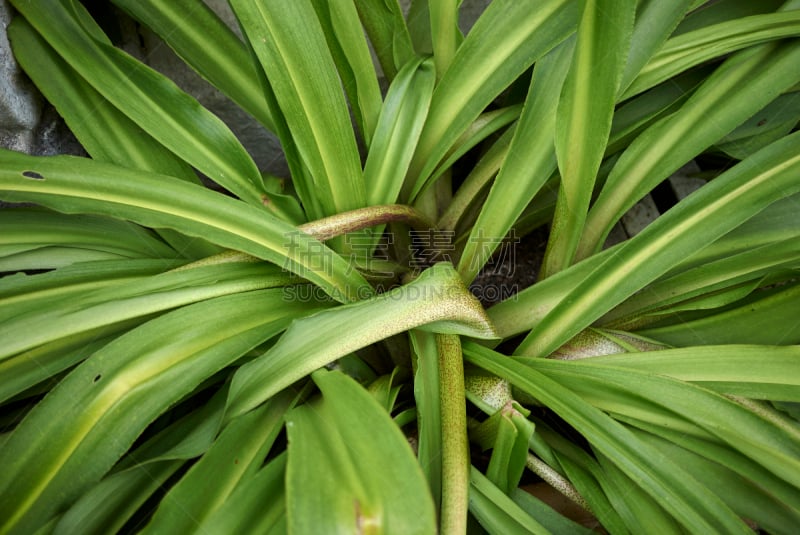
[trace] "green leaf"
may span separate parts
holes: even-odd
[[[245,46],[237,36],[207,5],[190,0],[173,0],[166,2],[155,0],[111,0],[115,4],[157,34],[193,69],[254,117],[269,130],[274,131],[273,119],[264,103],[264,97],[255,65]]]
[[[520,507],[499,488],[494,485],[491,481],[473,466],[470,466],[470,511],[485,529],[491,533],[518,534],[549,534],[550,532]]]
[[[197,531],[209,533],[243,533],[252,532],[273,535],[287,534],[285,493],[284,484],[287,456],[284,452],[273,459],[254,476],[237,487],[229,499],[225,502],[201,525],[197,527]]]
[[[636,439],[632,433],[606,415],[587,403],[570,390],[541,373],[514,360],[472,343],[464,343],[464,354],[467,361],[507,379],[515,386],[535,397],[571,425],[589,441],[595,449],[607,456],[612,462],[651,496],[662,503],[663,507],[689,530],[699,532],[723,529],[727,532],[745,534],[751,531],[717,497],[678,466],[668,462],[653,463],[652,459],[657,458],[657,452]]]
[[[0,257],[8,256],[26,251],[39,249],[53,245],[106,252],[132,259],[161,259],[166,260],[178,258],[178,253],[144,229],[134,224],[109,218],[88,215],[70,216],[36,208],[5,208],[0,211],[0,225],[3,229],[3,233],[0,237]]]
[[[223,247],[241,251],[277,264],[318,284],[337,299],[345,301],[353,300],[357,292],[369,293],[368,284],[347,262],[320,243],[287,223],[245,203],[197,186],[164,176],[146,175],[119,167],[67,156],[41,158],[5,151],[0,153],[0,198],[14,202],[34,202],[67,213],[95,213],[133,221],[143,225],[158,228],[172,228],[186,235],[200,237]],[[30,178],[31,173],[43,179]]]
[[[375,69],[357,11],[353,1],[324,2],[320,0],[311,0],[323,29],[343,86],[349,99],[350,108],[353,112],[367,149],[371,146],[382,104],[382,97]]]
[[[643,526],[658,526],[659,532],[667,534],[680,535],[684,532],[674,518],[670,517],[663,508],[659,506],[659,501],[647,495],[636,483],[628,477],[602,454],[595,452],[602,470],[602,477],[598,480],[611,504],[620,515],[632,533],[640,531]]]
[[[472,281],[483,265],[487,262],[511,227],[556,168],[554,141],[556,109],[560,91],[569,67],[569,59],[574,47],[574,40],[570,38],[540,59],[537,63],[523,110],[498,174],[486,199],[477,220],[473,226],[459,262],[458,270],[466,281]]]
[[[554,535],[589,535],[593,531],[563,516],[548,505],[531,494],[517,487],[510,495],[514,502],[535,519],[546,529]],[[614,533],[610,529],[608,531]]]
[[[309,312],[309,304],[284,302],[281,290],[264,290],[219,298],[179,309],[150,322],[115,340],[78,367],[29,413],[0,449],[0,463],[4,468],[0,481],[0,529],[32,532],[55,513],[79,497],[102,477],[154,419],[216,372],[229,365],[249,350],[283,330],[292,318]]]
[[[174,423],[127,456],[115,471],[82,496],[58,521],[56,532],[60,534],[88,535],[93,534],[101,535],[111,532],[117,532],[151,495],[185,464],[186,460],[201,454],[211,445],[222,420],[224,405],[224,396],[216,394],[212,401]]]
[[[762,488],[717,463],[712,459],[705,458],[682,448],[670,441],[642,432],[635,431],[637,437],[656,448],[664,455],[675,463],[685,467],[701,482],[713,490],[737,513],[756,522],[760,528],[772,533],[792,533],[800,521],[800,513],[796,509],[780,503]]]
[[[426,534],[435,532],[436,517],[429,491],[421,470],[405,437],[375,399],[354,381],[341,373],[319,370],[311,376],[321,391],[323,397],[295,409],[287,416],[288,442],[288,460],[286,486],[289,529],[297,533],[350,533],[359,532]]]
[[[694,298],[712,297],[717,292],[743,287],[744,297],[757,287],[762,285],[762,279],[771,273],[779,273],[797,266],[800,262],[800,239],[796,236],[790,238],[760,245],[753,243],[749,249],[739,253],[733,251],[719,260],[712,260],[669,277],[665,277],[648,286],[644,291],[636,294],[601,319],[602,323],[607,327],[628,330],[639,327],[647,321],[640,316],[644,314],[652,314],[657,318],[661,313],[672,311],[671,305],[678,304],[677,310],[688,308],[679,304],[687,301],[690,309]]]
[[[547,445],[552,445],[552,449],[555,459],[551,464],[561,467],[562,471],[585,502],[585,509],[592,512],[606,530],[610,533],[616,533],[625,534],[629,533],[619,513],[614,509],[599,482],[604,478],[602,470],[596,459],[582,448],[568,439],[555,432],[542,422],[536,421],[537,433],[534,437],[538,436],[546,441]]]
[[[796,177],[800,169],[800,135],[794,134],[773,144],[739,164],[679,203],[636,236],[626,242],[593,271],[547,314],[521,345],[519,351],[524,354],[547,355],[622,301],[666,272],[680,260],[720,237],[774,202],[797,192],[800,187]]]
[[[49,342],[115,323],[164,311],[188,304],[225,295],[279,286],[286,281],[286,275],[281,273],[276,267],[257,263],[232,264],[228,263],[174,271],[101,289],[78,297],[67,296],[51,301],[47,307],[36,308],[7,321],[0,325],[0,336],[11,341],[0,350],[0,360]],[[21,329],[27,334],[23,337],[12,336]]]
[[[191,532],[196,526],[201,525],[223,506],[224,502],[230,499],[237,488],[253,477],[259,469],[283,426],[283,419],[288,409],[293,405],[294,393],[288,392],[276,396],[254,411],[234,419],[228,424],[208,451],[164,497],[144,533],[170,533]],[[215,482],[206,492],[197,492],[211,481]]]
[[[127,470],[110,475],[93,488],[83,494],[79,500],[56,522],[54,532],[63,535],[102,535],[119,532],[124,525],[151,496],[169,480],[186,462],[180,460],[166,460],[133,467]]]
[[[601,2],[594,0],[585,0],[578,28],[577,38],[569,72],[566,77],[558,104],[555,125],[555,147],[561,179],[555,214],[551,225],[549,241],[542,269],[543,279],[571,265],[582,231],[597,176],[608,139],[618,90],[625,65],[633,28],[636,2],[632,0],[620,0]]]
[[[229,404],[229,413],[234,416],[250,410],[302,377],[342,356],[398,333],[417,327],[439,333],[458,334],[480,338],[494,338],[493,329],[479,303],[468,291],[450,264],[440,263],[425,271],[414,282],[365,300],[317,314],[294,323],[267,353],[241,367],[234,376]],[[294,293],[288,288],[286,294],[293,301],[302,297],[302,293]]]
[[[712,70],[708,67],[692,70],[675,77],[642,94],[635,97],[618,106],[614,115],[608,144],[606,148],[606,155],[612,155],[626,148],[645,130],[661,119],[677,111]]]
[[[773,502],[776,507],[788,506],[795,515],[800,515],[800,511],[796,504],[800,503],[800,489],[796,486],[788,483],[745,455],[713,440],[709,440],[695,437],[684,432],[617,414],[618,419],[627,424],[635,431],[639,429],[663,438],[676,445],[721,465],[731,470],[762,490]]]
[[[644,66],[661,47],[663,43],[684,17],[692,2],[691,0],[682,0],[675,2],[663,2],[656,0],[643,0],[637,7],[635,24],[631,38],[631,44],[627,60],[620,84],[620,93],[626,89]]]
[[[412,351],[412,359],[415,364],[414,387],[414,395],[417,409],[418,451],[418,460],[429,486],[437,511],[440,509],[442,484],[442,456],[441,391],[441,383],[439,375],[438,354],[435,334],[414,329],[409,332]]]
[[[225,124],[165,77],[97,37],[97,30],[90,33],[84,27],[91,19],[81,5],[72,0],[51,0],[35,3],[16,0],[14,6],[82,77],[115,106],[162,144],[215,181],[247,202],[261,207],[268,199],[259,173],[252,159]]]
[[[450,65],[458,47],[463,39],[458,24],[458,8],[461,0],[441,0],[428,3],[429,16],[431,27],[433,57],[436,67],[437,77],[441,77]]]
[[[495,437],[488,446],[492,448],[492,454],[486,474],[490,481],[506,494],[510,494],[518,485],[524,469],[528,453],[528,444],[534,432],[534,426],[519,410],[524,410],[518,404],[508,403],[485,422],[481,426],[489,424]]]
[[[33,394],[25,391],[41,383],[48,391],[57,381],[54,376],[83,361],[117,337],[151,318],[149,315],[92,329],[82,331],[77,334],[59,338],[54,341],[40,345],[32,349],[18,353],[11,357],[5,358],[0,365],[0,374],[4,379],[0,384],[0,402],[13,401],[14,396],[26,397]],[[49,387],[45,381],[52,378]]]
[[[679,323],[674,323],[669,320],[647,327],[638,332],[643,335],[676,346],[718,344],[733,344],[750,343],[776,345],[800,344],[800,333],[797,328],[797,300],[800,295],[800,284],[795,282],[787,286],[756,292],[743,300],[723,309],[715,314],[704,314],[698,318],[684,313]]]
[[[574,30],[577,19],[576,3],[563,0],[548,0],[544,2],[529,0],[494,0],[483,13],[459,48],[449,68],[443,75],[434,92],[427,121],[420,138],[419,147],[411,163],[404,196],[411,200],[424,188],[430,175],[455,142],[494,98],[538,59],[565,39]]]
[[[430,180],[435,182],[439,177],[444,176],[449,172],[454,164],[472,149],[503,128],[513,123],[519,118],[522,106],[518,104],[508,106],[482,113],[455,142],[452,148],[431,176]],[[419,200],[418,204],[425,203],[424,198]]]
[[[120,261],[81,263],[43,273],[31,274],[20,273],[4,276],[0,281],[0,322],[68,295],[75,296],[85,292],[131,280],[140,280],[148,276],[157,274],[179,266],[182,261],[144,259],[140,260],[125,259]]]
[[[468,221],[474,221],[477,216],[475,207],[483,197],[484,191],[498,172],[508,152],[511,140],[518,124],[512,123],[488,148],[471,170],[462,183],[454,193],[451,200],[436,225],[441,230],[454,230],[463,226]],[[456,241],[462,241],[461,235]]]
[[[617,366],[671,377],[698,384],[725,394],[736,395],[759,399],[768,399],[796,401],[800,393],[800,350],[797,346],[777,347],[754,345],[722,345],[673,349],[643,353],[629,353],[618,355],[595,357],[585,363],[590,366],[595,365]]]
[[[386,78],[392,82],[399,70],[413,58],[414,52],[408,29],[406,25],[402,10],[397,0],[354,0],[361,20]]]
[[[624,153],[612,172],[589,213],[578,253],[580,259],[601,248],[612,226],[625,212],[654,187],[682,165],[731,131],[791,86],[800,81],[800,71],[791,67],[800,62],[800,43],[789,41],[785,43],[761,45],[733,55],[715,71],[678,111],[656,123],[639,136]]]
[[[14,46],[15,56],[51,104],[53,104],[87,152],[96,160],[177,177],[197,184],[201,183],[197,175],[189,165],[153,138],[109,102],[75,72],[22,17],[16,17],[9,27],[8,34]],[[196,258],[216,253],[218,249],[203,240],[187,237],[166,228],[158,232],[165,240],[184,256]],[[95,128],[98,123],[104,124],[102,130]],[[85,121],[90,115],[95,121]]]
[[[429,59],[417,59],[408,63],[398,72],[387,93],[364,168],[364,180],[367,191],[367,200],[369,205],[389,204],[396,202],[399,194],[427,114],[435,81],[433,62]]]
[[[796,11],[786,11],[739,18],[678,35],[668,40],[658,52],[652,56],[621,98],[626,99],[660,83],[694,66],[718,57],[722,57],[738,50],[774,40],[783,39],[800,35],[800,14]]]
[[[800,443],[794,430],[786,430],[729,399],[719,394],[682,381],[634,370],[591,364],[591,359],[576,361],[559,361],[548,359],[525,359],[525,365],[555,380],[597,407],[607,411],[647,421],[653,416],[653,423],[659,424],[660,411],[680,424],[683,420],[688,434],[703,435],[742,453],[785,481],[797,487],[800,480],[800,462],[798,458]],[[734,420],[737,426],[725,425]]]
[[[358,152],[345,98],[342,92],[338,74],[321,26],[310,0],[282,0],[266,4],[247,0],[233,0],[231,4],[260,63],[265,72],[303,162],[310,172],[311,183],[303,186],[315,194],[324,213],[317,216],[329,215],[366,206],[366,196]],[[304,179],[295,175],[295,181]]]
[[[200,184],[199,179],[190,166],[154,139],[115,107],[82,78],[57,53],[30,25],[23,17],[16,17],[8,27],[8,36],[13,45],[15,57],[46,98],[57,110],[86,151],[96,160],[157,172]],[[95,127],[97,123],[103,124],[102,130]],[[90,115],[94,121],[86,120]]]
[[[737,159],[743,159],[772,142],[790,133],[800,120],[800,91],[794,91],[780,96],[716,144],[717,148]]]

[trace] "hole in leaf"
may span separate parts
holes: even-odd
[[[94,383],[98,382],[101,378],[102,377],[101,374],[97,374],[99,375],[96,375],[93,381]]]
[[[44,177],[40,174],[36,172],[32,171],[24,171],[22,174],[24,177],[37,180],[44,180]]]

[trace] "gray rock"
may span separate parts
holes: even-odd
[[[2,29],[0,36],[0,146],[20,151],[30,152],[36,142],[34,133],[41,115],[42,100],[15,61],[5,31],[13,16],[13,10],[5,0],[0,0],[0,25]]]

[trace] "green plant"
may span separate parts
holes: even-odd
[[[198,0],[114,0],[114,4],[158,33],[186,62],[281,139],[292,181],[262,174],[227,126],[163,76],[116,48],[77,0],[11,0],[20,14],[8,29],[17,59],[74,132],[91,157],[39,157],[0,151],[0,200],[36,204],[0,210],[0,341],[3,434],[0,440],[0,533],[107,533],[111,532],[294,533],[579,533],[587,530],[542,500],[551,486],[585,511],[584,521],[612,533],[747,533],[753,523],[771,533],[792,533],[800,521],[800,326],[798,322],[800,247],[800,92],[800,2],[493,0],[466,37],[457,28],[459,2],[416,0],[406,18],[394,0],[229,0],[244,35],[243,42]],[[627,210],[688,161],[714,157],[726,167],[632,238],[604,249],[611,228]],[[480,277],[514,238],[546,225],[550,232],[539,281],[485,310],[473,295],[491,287]],[[382,94],[365,33],[389,84]],[[203,187],[200,173],[231,194]]]

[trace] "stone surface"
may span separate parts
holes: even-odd
[[[0,38],[0,146],[20,151],[31,152],[35,141],[34,133],[41,115],[42,102],[29,80],[23,74],[14,59],[6,34],[6,28],[12,19],[13,11],[9,4],[4,0],[0,0],[0,24],[2,31]]]

